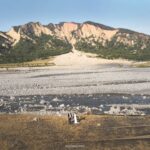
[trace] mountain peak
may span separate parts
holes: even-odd
[[[91,21],[87,21],[82,24],[89,24],[100,28],[106,30],[114,30],[116,29],[109,26],[104,25],[99,23],[96,23]]]

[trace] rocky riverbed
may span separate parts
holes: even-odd
[[[86,112],[91,112],[97,114],[106,113],[111,114],[115,113],[120,114],[128,113],[129,115],[144,114],[150,114],[150,68],[141,68],[121,67],[118,65],[114,65],[92,66],[87,67],[83,66],[79,67],[61,67],[41,68],[31,69],[31,68],[3,70],[0,71],[0,109],[1,113],[18,113],[31,112],[50,113],[54,112],[61,113],[65,113],[69,111]],[[129,105],[132,107],[128,107],[130,111],[125,110],[128,108],[124,105]]]

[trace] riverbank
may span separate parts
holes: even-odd
[[[107,150],[111,150],[112,148],[118,150],[132,149],[137,150],[135,149],[142,150],[148,150],[149,146],[150,134],[149,135],[150,127],[150,116],[133,116],[135,117],[129,116],[125,117],[121,116],[114,116],[100,115],[102,116],[84,115],[85,119],[81,121],[79,125],[69,125],[67,120],[67,116],[50,116],[28,115],[0,115],[0,145],[1,149],[16,149],[14,150],[25,149],[40,150],[42,149],[47,150],[51,149],[52,150],[65,150],[74,146],[74,147],[78,149],[93,150],[100,150],[98,149]]]

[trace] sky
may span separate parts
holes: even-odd
[[[150,0],[0,0],[0,31],[8,31],[12,26],[24,24],[30,22],[40,22],[43,24],[64,22],[78,22],[80,23],[86,21],[92,21],[118,28],[120,27],[130,29],[148,34],[150,34]]]

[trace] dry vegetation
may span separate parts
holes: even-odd
[[[150,61],[146,61],[148,62],[135,63],[135,65],[132,65],[139,68],[145,68],[150,67]]]
[[[132,116],[127,117],[119,116],[96,116],[88,115],[90,116],[85,116],[85,120],[83,120],[77,125],[69,125],[67,121],[67,117],[49,116],[20,115],[0,115],[0,149],[5,150],[55,150],[76,149],[81,150],[79,149],[90,150],[130,150],[128,149],[137,150],[148,150],[150,146],[150,116],[136,116],[132,117]],[[33,117],[38,117],[38,121],[33,121]]]
[[[9,68],[24,67],[40,67],[49,66],[53,66],[54,64],[55,63],[50,63],[50,61],[54,60],[52,59],[54,58],[50,57],[46,59],[39,59],[32,61],[20,63],[14,63],[0,64],[0,68]]]

